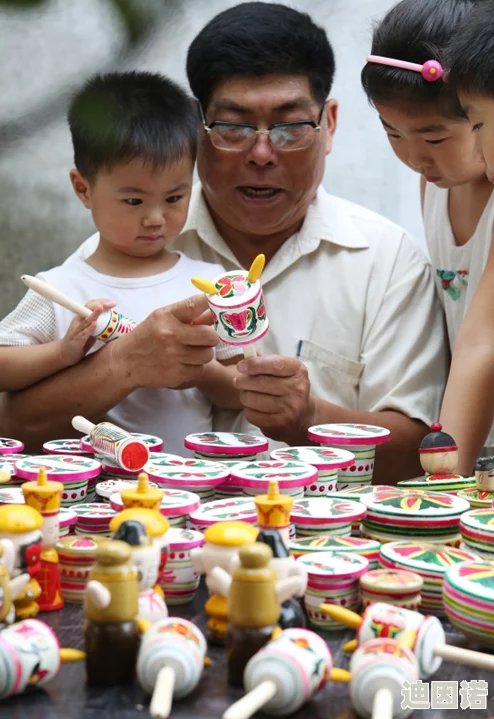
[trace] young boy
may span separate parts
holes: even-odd
[[[75,319],[70,312],[29,290],[17,307],[0,324],[0,390],[20,389],[79,361],[90,348],[96,319],[103,309],[116,305],[121,312],[139,323],[154,310],[186,298],[195,293],[189,279],[193,276],[213,277],[223,271],[220,266],[190,260],[181,253],[170,252],[166,246],[180,234],[187,217],[196,147],[197,115],[191,100],[178,86],[161,76],[147,73],[113,73],[92,78],[73,100],[68,116],[74,150],[75,167],[69,174],[76,195],[91,212],[101,238],[96,251],[86,260],[73,256],[60,266],[37,276],[84,305],[92,297],[108,296],[112,300],[92,300],[93,315],[86,320]],[[179,391],[138,389],[109,411],[109,419],[124,427],[161,436],[168,451],[181,452],[185,434],[211,430],[211,402],[226,408],[241,408],[233,384],[234,367],[223,367],[215,359],[206,366],[201,387]],[[220,345],[215,357],[225,360],[235,354],[230,348]]]

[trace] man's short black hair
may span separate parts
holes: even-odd
[[[192,92],[205,110],[215,88],[224,80],[237,77],[258,77],[271,74],[302,75],[308,78],[313,98],[321,105],[325,102],[331,89],[335,67],[334,55],[325,31],[314,23],[309,15],[277,3],[247,2],[235,6],[217,15],[203,28],[190,45],[187,58],[187,75]]]
[[[73,144],[75,166],[87,180],[93,181],[101,168],[110,169],[118,164],[139,159],[157,169],[188,156],[195,160],[198,119],[197,112],[192,100],[179,86],[163,76],[146,72],[126,72],[97,75],[91,78],[73,99],[68,114],[68,118]]]
[[[448,43],[474,9],[477,0],[402,0],[389,11],[380,23],[376,25],[373,35],[371,54],[421,64],[429,60],[436,60],[446,69],[446,56]],[[431,109],[451,118],[466,118],[454,89],[445,80],[446,75],[434,82],[426,81],[419,72],[397,68],[375,63],[367,63],[362,70],[361,78],[364,89],[372,104],[401,103],[407,111]]]
[[[477,6],[452,37],[448,50],[449,69],[448,82],[456,89],[465,91],[471,94],[478,94],[494,98],[494,0],[478,0]]]

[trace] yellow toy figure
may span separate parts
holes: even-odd
[[[54,547],[59,538],[59,513],[64,486],[61,482],[48,481],[45,468],[39,470],[37,481],[24,483],[22,489],[26,504],[39,512],[42,517],[43,548],[40,559],[40,570],[37,576],[41,589],[40,595],[37,601],[41,612],[55,611],[63,608],[64,602],[61,593],[61,588],[58,555]]]

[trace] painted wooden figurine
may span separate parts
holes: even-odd
[[[31,577],[23,591],[14,599],[16,619],[23,619],[35,617],[39,611],[37,600],[42,592],[37,577],[41,568],[40,559],[42,548],[42,518],[39,512],[31,507],[24,505],[9,504],[0,506],[0,539],[10,539],[14,546],[14,567],[12,571],[12,578],[16,577],[27,572]]]
[[[267,544],[270,548],[273,556],[270,563],[276,574],[278,581],[290,576],[300,576],[302,580],[300,592],[295,595],[297,597],[302,597],[306,591],[308,576],[303,564],[296,562],[293,556],[291,556],[281,537],[280,533],[275,529],[264,529],[259,532],[257,541]],[[293,627],[306,627],[306,617],[299,600],[294,597],[291,597],[282,603],[279,621],[279,626],[284,630]]]
[[[276,479],[270,479],[268,487],[268,493],[264,495],[257,495],[254,500],[258,517],[258,523],[261,530],[268,529],[277,529],[286,547],[289,546],[290,513],[294,502],[293,497],[289,495],[282,495],[279,491],[278,483]]]
[[[434,422],[431,426],[431,432],[425,436],[420,445],[419,452],[420,463],[423,469],[429,477],[429,479],[445,479],[458,476],[454,474],[458,463],[458,449],[455,440],[448,434],[442,431],[442,425]]]
[[[37,576],[41,589],[41,593],[37,601],[41,612],[63,609],[64,603],[61,593],[61,586],[58,555],[55,548],[56,543],[59,538],[60,525],[59,520],[59,513],[64,486],[61,482],[48,481],[45,468],[39,470],[37,481],[27,482],[22,485],[22,489],[26,504],[39,512],[42,517],[43,548],[40,558],[40,570]]]
[[[123,504],[125,509],[143,508],[160,512],[161,502],[165,493],[163,490],[149,486],[149,480],[148,476],[145,472],[141,472],[138,477],[137,486],[124,489],[120,492]]]
[[[72,426],[85,435],[89,435],[91,445],[99,455],[106,457],[123,469],[132,472],[139,472],[149,460],[149,450],[146,444],[141,440],[128,432],[109,422],[102,422],[96,425],[81,416],[75,416],[72,420]]]
[[[86,619],[84,629],[87,683],[92,685],[111,686],[130,684],[133,680],[140,641],[139,625],[137,620],[138,610],[138,589],[137,574],[130,562],[131,556],[131,548],[127,543],[113,540],[101,542],[96,551],[96,561],[91,570],[89,580],[85,590],[84,609]]]
[[[11,580],[9,574],[14,569],[14,545],[9,540],[3,539],[0,544],[0,559],[3,561],[0,564],[0,629],[13,623],[15,619],[15,611],[13,602],[28,584],[30,577],[28,573],[19,575]]]
[[[242,686],[244,670],[249,659],[271,639],[275,630],[280,628],[278,624],[281,611],[281,604],[295,593],[299,594],[305,580],[299,576],[293,576],[277,581],[276,574],[270,564],[272,553],[268,545],[258,542],[241,547],[239,554],[240,565],[234,569],[232,575],[220,567],[213,567],[209,577],[209,586],[228,598],[228,625],[226,635],[227,669],[229,683]]]
[[[476,463],[474,469],[476,485],[478,491],[494,493],[494,464],[494,457],[480,457]],[[494,500],[494,494],[493,495]]]
[[[161,559],[160,548],[151,541],[143,524],[134,520],[127,520],[120,525],[112,539],[124,541],[131,546],[131,559],[137,571],[139,587],[139,605],[138,614],[153,623],[169,616],[162,592],[154,590],[157,583]]]
[[[206,584],[214,567],[220,567],[226,572],[231,572],[233,563],[241,547],[255,542],[258,530],[249,523],[241,521],[226,521],[214,524],[204,532],[205,545],[191,550],[190,555],[193,567],[198,574],[206,574]],[[210,617],[207,624],[212,640],[223,642],[228,622],[226,596],[210,588],[211,595],[204,606],[206,614]]]

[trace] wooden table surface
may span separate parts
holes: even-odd
[[[144,719],[148,717],[148,699],[138,685],[105,689],[86,687],[84,681],[84,663],[63,665],[57,678],[43,689],[8,699],[0,702],[0,719]],[[171,717],[178,719],[220,719],[225,709],[242,694],[241,690],[228,687],[226,682],[224,650],[212,645],[208,653],[213,665],[205,670],[198,688],[188,698],[175,702]],[[416,710],[414,719],[494,719],[494,678],[494,674],[468,667],[444,662],[432,680],[439,681],[455,681],[483,679],[489,683],[489,697],[486,710],[436,709]],[[351,708],[346,684],[329,683],[314,699],[293,715],[293,719],[354,719],[355,715]],[[55,630],[63,647],[83,648],[83,613],[80,605],[67,605],[63,611],[38,616]],[[355,635],[350,630],[324,634],[333,654],[335,666],[348,668],[348,657],[340,649],[343,643]],[[202,610],[206,594],[201,590],[191,604],[172,609],[171,613],[192,619],[201,629],[205,630],[205,617]],[[478,645],[469,642],[444,621],[449,643],[480,649]]]

